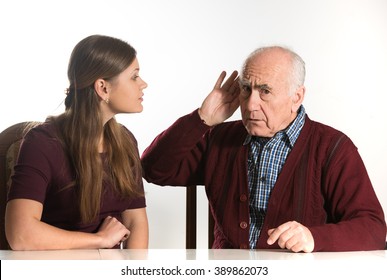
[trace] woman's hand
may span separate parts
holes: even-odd
[[[101,237],[101,248],[111,248],[125,241],[129,238],[130,232],[124,225],[115,218],[110,216],[106,217],[101,225],[99,231],[95,234]]]
[[[45,250],[68,249],[88,249],[111,248],[124,241],[129,237],[130,231],[120,222],[116,218],[106,217],[97,233],[90,233],[65,230],[48,224],[41,221],[43,206],[40,202],[27,199],[15,199],[8,202],[7,207],[5,221],[7,238],[10,245],[13,250]]]

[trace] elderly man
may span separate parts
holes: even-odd
[[[309,119],[302,104],[305,92],[304,82],[305,68],[303,60],[295,53],[285,48],[274,46],[257,49],[246,60],[239,80],[235,71],[223,84],[226,73],[221,74],[213,90],[203,102],[201,107],[190,114],[182,117],[158,136],[144,152],[142,158],[145,180],[160,185],[205,185],[207,195],[215,223],[213,248],[286,248],[295,252],[367,250],[383,249],[385,245],[386,227],[383,210],[375,194],[365,167],[356,147],[346,135],[330,127]],[[242,121],[225,122],[240,105]]]

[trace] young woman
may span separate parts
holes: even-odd
[[[139,65],[134,48],[124,41],[106,36],[94,35],[81,40],[75,47],[71,55],[68,68],[69,87],[65,101],[65,112],[58,116],[51,116],[44,123],[33,128],[26,134],[21,147],[9,194],[6,213],[6,235],[12,250],[78,249],[83,248],[117,248],[123,243],[126,248],[148,248],[148,224],[146,212],[140,160],[136,140],[129,130],[117,123],[114,117],[117,113],[141,113],[143,92],[147,85],[139,76]]]

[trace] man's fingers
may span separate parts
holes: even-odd
[[[268,232],[269,237],[267,241],[268,244],[271,245],[275,243],[278,240],[282,233],[289,229],[289,226],[286,224],[284,224],[274,229],[270,229]]]
[[[222,71],[214,87],[214,89],[218,89],[222,87],[221,86],[226,75],[226,72],[224,71]]]
[[[313,237],[310,232],[309,229],[304,226],[303,225],[293,221],[294,222],[288,222],[283,224],[276,228],[270,229],[269,228],[268,233],[269,237],[266,244],[271,245],[277,242],[279,247],[284,249],[288,249],[294,252],[298,252],[302,251],[307,252],[312,252],[314,247],[314,242]]]
[[[234,85],[236,84],[236,79],[235,81],[236,77],[237,79],[238,73],[237,71],[233,71],[229,78],[226,81],[222,87],[223,88],[228,91],[230,91],[230,90],[233,86]],[[236,90],[234,89],[236,88],[232,89],[232,90]]]
[[[235,91],[238,86],[236,79],[238,75],[238,73],[237,71],[233,71],[232,73],[222,86],[222,84],[226,76],[226,72],[224,71],[222,71],[214,87],[214,89],[218,89],[222,88],[228,91],[231,89],[233,90],[231,91]]]

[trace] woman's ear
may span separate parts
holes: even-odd
[[[293,93],[292,100],[293,104],[292,105],[292,110],[293,112],[297,112],[302,103],[304,99],[305,92],[305,88],[304,86],[300,86],[294,94]]]
[[[109,94],[107,88],[107,82],[103,79],[97,79],[94,84],[94,89],[98,96],[103,100],[108,100],[109,98]]]

